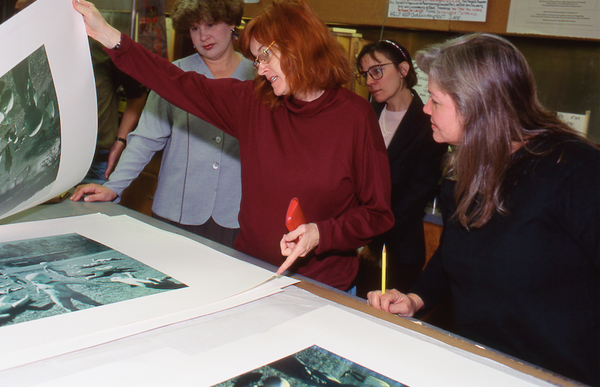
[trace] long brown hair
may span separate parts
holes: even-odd
[[[523,55],[506,39],[491,34],[477,33],[456,38],[420,51],[416,55],[417,65],[428,74],[440,89],[451,97],[462,119],[463,138],[447,161],[446,170],[456,179],[455,198],[458,207],[454,216],[464,227],[478,228],[485,225],[496,212],[507,213],[502,190],[507,170],[510,165],[515,148],[522,147],[533,154],[537,151],[528,148],[527,141],[540,134],[561,133],[573,136],[579,135],[557,118],[556,114],[545,109],[538,100],[534,77]]]
[[[253,61],[254,57],[250,50],[250,43],[252,39],[267,46],[273,42],[279,53],[280,66],[286,77],[291,94],[311,92],[320,89],[328,89],[339,88],[351,79],[352,73],[345,50],[307,4],[302,0],[276,0],[251,20],[245,28],[240,39],[239,47],[244,56]],[[268,105],[272,107],[280,103],[282,97],[275,96],[269,81],[262,77],[255,77],[255,87],[259,96],[263,97]]]

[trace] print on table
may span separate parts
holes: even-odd
[[[73,233],[69,234],[2,243],[0,243],[0,326],[19,323],[113,303],[186,287],[186,285],[157,270],[111,248],[81,235]]]
[[[360,386],[375,387],[407,387],[406,385],[388,378],[317,346],[312,346],[306,349],[257,369],[216,385],[213,387],[290,387],[319,386],[336,387]]]

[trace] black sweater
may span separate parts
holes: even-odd
[[[453,196],[454,184],[446,179],[442,186],[442,202],[445,227],[439,248],[412,290],[422,298],[428,310],[450,293],[453,300],[457,333],[465,337],[560,374],[591,385],[600,385],[600,151],[582,142],[563,138],[545,139],[539,138],[529,142],[538,149],[555,148],[543,156],[533,156],[522,149],[516,152],[503,186],[509,215],[495,214],[485,226],[468,231],[450,217],[456,209]]]
[[[434,141],[431,127],[430,116],[423,112],[423,102],[417,94],[413,91],[414,96],[412,101],[397,129],[388,148],[388,157],[390,165],[390,173],[392,186],[391,201],[395,222],[393,228],[375,240],[370,246],[373,251],[381,252],[381,247],[385,242],[390,272],[388,278],[390,285],[394,284],[394,275],[393,271],[396,263],[407,264],[418,264],[422,267],[425,263],[425,243],[423,227],[423,219],[425,207],[432,198],[441,176],[441,169],[442,159],[448,148],[447,144],[439,144]],[[379,117],[386,105],[376,103],[371,103]]]

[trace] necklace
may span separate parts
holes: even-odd
[[[385,127],[386,118],[385,117],[386,107],[384,107],[384,108],[381,115],[381,128],[384,133],[388,135],[391,135],[392,133],[391,131],[387,131]]]

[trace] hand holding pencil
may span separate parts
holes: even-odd
[[[367,298],[367,304],[384,311],[406,317],[411,317],[424,306],[422,299],[417,294],[411,293],[407,295],[402,293],[395,289],[391,289],[384,294],[378,290],[369,292]]]
[[[381,291],[372,291],[367,294],[367,304],[384,311],[406,317],[411,317],[424,306],[422,299],[416,294],[412,293],[408,294],[404,294],[395,289],[392,289],[386,292],[387,262],[387,255],[385,243],[382,250],[381,265],[382,272],[381,277]]]

